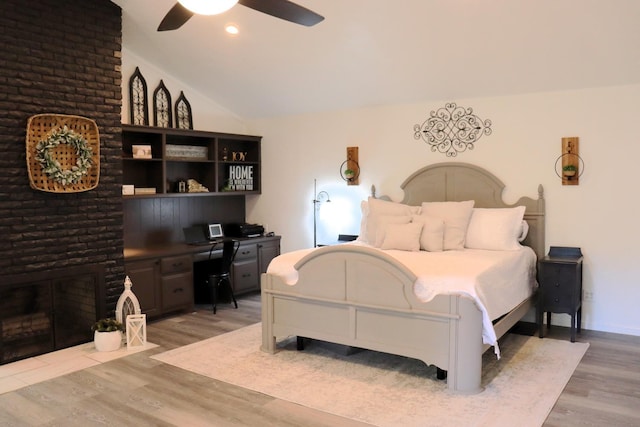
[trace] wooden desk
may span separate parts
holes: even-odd
[[[142,311],[150,318],[156,317],[175,311],[192,311],[194,304],[194,292],[197,286],[202,286],[200,272],[204,269],[197,264],[208,263],[212,245],[188,245],[181,242],[163,245],[143,248],[125,248],[124,253],[126,273],[133,282],[132,289],[140,302]],[[233,265],[231,274],[234,293],[238,295],[243,293],[260,290],[260,274],[265,271],[270,261],[280,253],[280,235],[271,237],[237,238],[241,243]],[[222,254],[222,244],[217,244],[211,253],[211,260],[220,259]]]

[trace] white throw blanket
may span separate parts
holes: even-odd
[[[531,248],[523,246],[519,251],[495,251],[471,249],[438,252],[387,250],[383,251],[395,258],[409,268],[417,277],[414,287],[414,292],[418,299],[424,302],[430,301],[437,295],[465,295],[473,299],[483,315],[483,343],[494,346],[495,352],[499,357],[499,351],[496,334],[491,321],[507,313],[531,295],[536,286],[536,256]],[[298,274],[294,267],[296,263],[314,249],[306,249],[283,254],[275,258],[268,267],[267,273],[279,276],[289,285],[294,285],[298,279]],[[360,242],[352,242],[351,244],[372,247]]]

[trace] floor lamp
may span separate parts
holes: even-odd
[[[313,214],[313,231],[314,235],[313,248],[317,247],[317,213],[319,206],[317,205],[323,202],[323,201],[327,202],[331,202],[329,194],[325,191],[320,191],[318,194],[317,190],[316,179],[314,179],[314,193],[315,197],[313,200],[314,211]]]

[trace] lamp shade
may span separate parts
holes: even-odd
[[[237,4],[238,0],[178,0],[180,4],[194,13],[204,15],[212,15],[219,14],[228,10],[236,4]]]

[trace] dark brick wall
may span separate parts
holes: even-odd
[[[48,270],[93,264],[104,265],[107,309],[113,308],[121,290],[124,276],[123,255],[123,210],[121,192],[121,12],[119,7],[107,0],[0,0],[0,283],[11,275],[26,276]],[[72,114],[91,118],[98,124],[100,135],[101,164],[99,186],[92,191],[70,194],[56,194],[32,190],[29,185],[25,154],[26,125],[29,116],[42,113]]]

